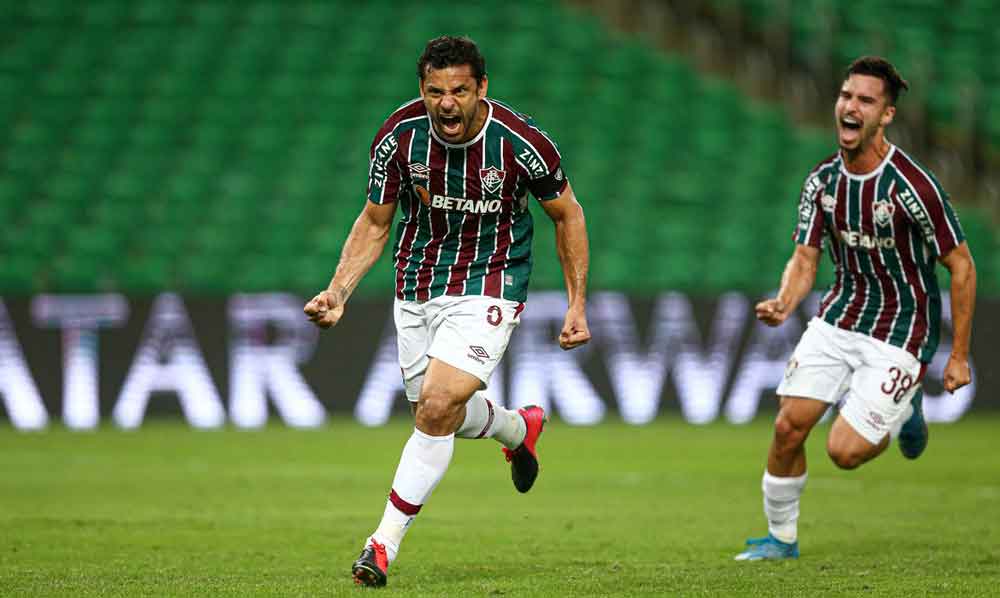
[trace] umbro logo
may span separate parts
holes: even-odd
[[[471,353],[467,354],[467,357],[481,364],[485,364],[485,360],[490,358],[488,353],[483,347],[479,346],[472,345],[468,348],[471,350]]]
[[[409,169],[411,178],[418,179],[428,179],[429,177],[430,168],[425,164],[418,162],[413,162],[409,164]]]
[[[886,424],[885,420],[881,415],[873,411],[869,411],[869,418],[868,422],[873,428],[878,429]]]

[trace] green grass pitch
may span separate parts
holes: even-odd
[[[640,595],[825,596],[1000,595],[1000,463],[996,434],[1000,417],[970,416],[960,424],[932,426],[930,448],[921,460],[907,463],[893,445],[882,458],[851,473],[834,469],[822,448],[828,428],[821,425],[809,441],[810,473],[800,520],[801,557],[797,562],[738,563],[731,560],[747,536],[764,532],[759,484],[771,428],[766,416],[743,428],[721,423],[698,428],[670,418],[642,428],[612,423],[593,428],[575,428],[553,421],[540,442],[543,472],[529,495],[516,494],[496,442],[459,440],[451,469],[411,529],[383,593],[398,596],[628,596]],[[0,428],[0,594],[18,596],[360,596],[348,573],[364,539],[378,521],[409,423],[401,420],[383,428],[365,429],[342,417],[323,430],[302,432],[276,426],[260,431],[197,432],[178,422],[148,422],[140,431],[128,433],[108,428],[91,434],[58,429],[31,435]]]

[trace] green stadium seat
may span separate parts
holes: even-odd
[[[234,272],[232,256],[224,256],[216,254],[208,255],[197,252],[190,252],[178,266],[178,284],[180,289],[188,292],[213,294],[220,293],[235,289],[232,279]]]
[[[37,289],[39,285],[38,276],[38,262],[35,257],[24,254],[18,254],[5,259],[4,266],[0,271],[0,287],[8,292],[19,293],[28,293]]]
[[[118,284],[121,289],[128,292],[143,294],[151,294],[174,287],[175,281],[173,274],[173,259],[169,256],[150,256],[134,257],[126,261],[124,266],[120,269]]]
[[[750,98],[731,83],[698,71],[686,57],[657,51],[637,37],[611,32],[598,17],[537,0],[462,12],[440,0],[428,4],[252,1],[248,3],[100,0],[84,3],[41,0],[0,7],[3,50],[0,54],[0,219],[9,224],[0,234],[0,249],[9,267],[0,270],[0,292],[120,289],[144,294],[170,288],[199,293],[290,289],[309,294],[329,281],[345,237],[363,202],[368,146],[379,124],[398,104],[416,95],[414,61],[430,34],[448,29],[475,36],[490,59],[491,93],[530,113],[560,144],[567,170],[591,223],[594,286],[652,294],[666,288],[710,293],[731,288],[772,289],[789,254],[795,204],[805,170],[834,149],[832,134],[795,125],[779,105]],[[919,86],[910,99],[928,107],[933,135],[980,141],[1000,165],[1000,89],[1000,39],[989,0],[969,0],[946,12],[928,0],[849,7],[833,0],[770,3],[763,0],[711,0],[717,14],[742,16],[765,42],[788,39],[794,59],[817,71],[838,70],[859,53],[886,52],[918,80],[935,79],[935,87]],[[535,211],[537,265],[531,288],[562,287],[562,272],[552,252],[552,230],[540,209]],[[985,214],[963,215],[972,243],[996,253],[997,243]],[[383,257],[359,292],[383,293],[392,286],[391,263]],[[618,234],[635,230],[634,213],[648,214],[643,234]],[[1000,270],[984,257],[982,279]],[[756,255],[751,267],[731,256]],[[632,127],[622,127],[623,114],[636,118]]]
[[[234,21],[236,5],[223,2],[202,2],[200,3],[193,3],[189,6],[191,10],[190,17],[198,28],[217,29],[222,29]]]

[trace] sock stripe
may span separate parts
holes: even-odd
[[[492,404],[488,399],[484,399],[488,408],[488,414],[487,421],[485,425],[482,430],[476,438],[478,439],[483,438],[490,428],[494,420],[494,408]]]
[[[389,496],[389,500],[397,510],[408,516],[415,516],[421,509],[423,505],[414,505],[402,499],[393,488]]]

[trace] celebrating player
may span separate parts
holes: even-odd
[[[417,64],[420,97],[399,107],[380,128],[371,147],[367,202],[345,242],[338,267],[327,289],[307,303],[303,311],[321,328],[334,326],[342,316],[349,296],[383,251],[397,205],[401,213],[394,244],[396,292],[394,311],[400,363],[406,394],[415,413],[415,428],[403,450],[380,525],[368,539],[352,570],[356,584],[385,586],[388,566],[394,561],[406,531],[448,469],[455,438],[494,438],[502,444],[517,491],[528,492],[538,473],[536,445],[547,417],[537,405],[511,411],[489,401],[483,391],[504,352],[524,306],[531,266],[532,220],[526,195],[530,192],[555,224],[557,249],[570,301],[558,343],[565,350],[587,343],[590,337],[585,312],[585,290],[589,261],[584,214],[563,171],[557,147],[530,118],[489,97],[485,60],[473,40],[446,36],[430,40]]]
[[[897,98],[908,86],[889,62],[877,57],[861,57],[849,66],[834,110],[840,151],[819,163],[806,178],[800,200],[795,250],[784,271],[778,296],[756,305],[756,317],[769,326],[780,326],[812,289],[825,234],[837,275],[791,357],[778,391],[780,406],[762,484],[769,533],[765,538],[751,539],[737,560],[798,558],[799,500],[807,479],[804,443],[810,431],[830,405],[845,397],[827,440],[827,453],[838,467],[850,470],[878,456],[897,435],[902,453],[910,459],[918,457],[927,445],[927,429],[921,411],[921,381],[938,345],[942,302],[934,269],[937,261],[950,271],[955,343],[944,373],[944,386],[950,393],[970,382],[968,356],[976,283],[974,263],[948,198],[932,174],[884,137],[884,130],[893,120]]]

